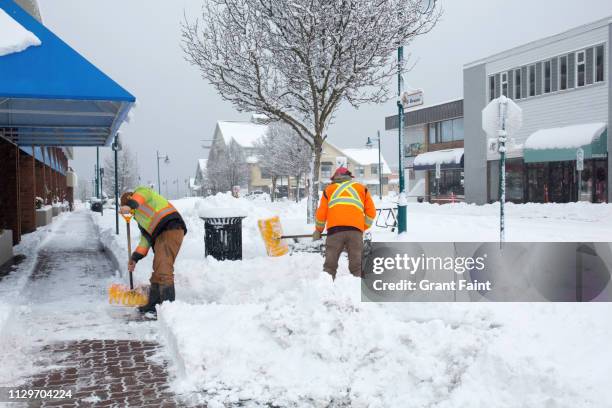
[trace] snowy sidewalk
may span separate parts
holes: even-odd
[[[116,270],[114,263],[104,251],[89,211],[81,210],[63,217],[40,249],[36,264],[23,291],[8,323],[0,329],[0,344],[4,351],[0,361],[4,371],[0,374],[0,385],[7,386],[27,385],[32,388],[72,389],[72,400],[35,402],[33,406],[92,406],[178,406],[175,398],[168,389],[168,374],[157,341],[156,322],[140,321],[135,310],[107,305],[106,289]],[[28,273],[18,269],[11,273]]]

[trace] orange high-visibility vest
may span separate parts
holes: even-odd
[[[315,217],[316,229],[322,232],[326,226],[328,230],[333,227],[342,226],[354,227],[362,231],[364,231],[371,227],[376,215],[376,210],[371,196],[366,187],[359,183],[350,180],[340,183],[334,183],[328,186],[324,191]]]

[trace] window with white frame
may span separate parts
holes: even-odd
[[[514,71],[514,95],[515,99],[520,99],[522,98],[521,91],[521,81],[522,77],[521,73],[521,69],[519,68]]]
[[[491,102],[494,98],[495,100],[495,78],[494,76],[490,76],[489,79],[489,99]]]
[[[528,67],[528,87],[529,85],[528,94],[530,96],[535,96],[536,92],[536,65],[532,65]]]
[[[355,169],[357,178],[358,177],[363,177],[365,174],[365,167],[363,166],[356,166]]]
[[[595,48],[595,82],[604,82],[604,46],[600,45]]]
[[[370,173],[373,175],[378,175],[378,164],[372,164],[370,169]]]
[[[501,72],[500,90],[500,94],[506,96],[508,96],[508,72],[503,72],[502,74]]]
[[[583,50],[576,53],[576,69],[577,87],[581,87],[585,86],[586,82],[586,55],[584,50]]]
[[[544,62],[544,68],[543,73],[544,79],[543,84],[544,82],[544,87],[543,89],[544,93],[551,93],[552,75],[551,60],[549,60]]]

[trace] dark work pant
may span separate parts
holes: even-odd
[[[361,276],[361,269],[363,246],[363,232],[356,230],[350,230],[348,231],[340,231],[328,236],[326,240],[324,271],[329,273],[335,278],[338,266],[338,261],[342,251],[346,249],[348,253],[349,263],[349,269],[352,275],[359,277]]]

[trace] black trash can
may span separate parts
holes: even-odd
[[[103,209],[103,203],[100,201],[94,201],[92,202],[90,207],[91,211],[98,212],[102,213]]]
[[[243,216],[232,216],[230,217],[200,217],[204,220],[205,226],[205,256],[211,256],[218,260],[242,260],[242,222]]]

